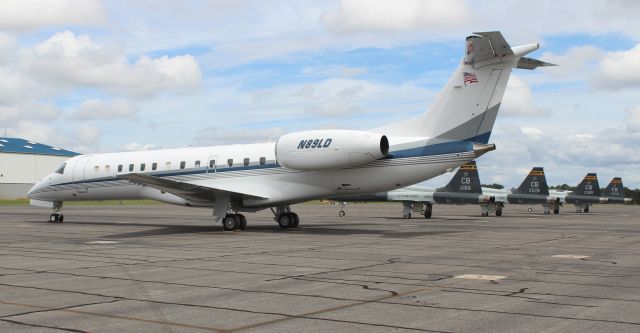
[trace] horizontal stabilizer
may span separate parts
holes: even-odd
[[[517,64],[517,68],[524,69],[532,70],[538,68],[536,67],[556,66],[558,66],[557,65],[541,61],[536,59],[524,57],[521,57],[518,62]]]

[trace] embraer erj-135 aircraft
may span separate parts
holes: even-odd
[[[436,189],[432,189],[416,185],[387,192],[382,192],[366,195],[352,195],[331,197],[330,199],[342,202],[389,201],[398,201],[403,203],[403,218],[411,218],[411,212],[421,211],[425,218],[431,218],[434,203],[443,204],[479,204],[481,208],[481,216],[488,216],[490,212],[495,211],[497,217],[501,215],[505,203],[530,205],[537,204],[543,204],[545,214],[549,214],[552,206],[557,215],[560,202],[559,198],[550,197],[543,168],[539,167],[534,167],[519,187],[510,191],[506,191],[482,187],[475,160],[460,167],[446,187]],[[341,205],[340,216],[345,216],[344,210]]]
[[[214,219],[226,230],[246,228],[246,218],[240,213],[270,208],[280,226],[286,228],[298,226],[299,216],[290,210],[290,204],[348,193],[357,194],[392,190],[426,180],[465,163],[496,148],[488,142],[512,68],[533,69],[550,64],[523,56],[537,49],[538,43],[510,47],[500,32],[483,32],[467,37],[465,55],[429,111],[417,117],[366,131],[337,129],[304,131],[285,134],[274,143],[269,143],[82,155],[74,157],[34,186],[27,194],[31,199],[50,202],[55,212],[49,217],[52,222],[63,222],[61,210],[63,201],[126,199],[151,199],[173,204],[213,208]]]

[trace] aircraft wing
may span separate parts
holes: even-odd
[[[233,197],[246,196],[258,199],[266,199],[270,196],[266,193],[248,183],[239,182],[218,184],[210,182],[184,182],[158,177],[134,173],[132,174],[119,175],[118,177],[132,182],[141,184],[163,191],[167,192],[186,199],[194,200],[200,200],[215,201],[215,198],[225,192]]]

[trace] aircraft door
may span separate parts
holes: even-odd
[[[218,155],[212,155],[210,156],[209,156],[207,164],[207,173],[215,173],[217,172],[217,168],[216,165],[219,164],[218,159]]]
[[[86,167],[90,159],[90,156],[80,156],[75,162],[73,166],[72,179],[77,192],[80,193],[88,193],[88,188],[85,181],[85,173]]]

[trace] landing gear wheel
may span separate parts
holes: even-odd
[[[530,206],[528,209],[528,212],[532,212],[533,210]]]
[[[338,214],[340,218],[341,217],[343,217],[347,214],[346,213],[344,210],[340,210]]]
[[[240,219],[240,224],[236,227],[243,231],[244,230],[246,229],[247,223],[246,217],[242,214],[237,214],[237,215]]]
[[[554,215],[555,214],[559,214],[560,210],[561,209],[557,208],[553,210]]]
[[[291,226],[291,228],[297,228],[299,226],[300,220],[298,214],[293,212],[289,214],[293,217],[293,222]]]
[[[408,214],[404,214],[403,217],[405,219],[411,219],[411,213],[406,213]]]
[[[584,209],[585,214],[586,213],[589,213],[589,206],[586,206]]]
[[[293,215],[292,217],[290,213],[284,213],[279,216],[278,221],[279,226],[284,229],[285,228],[290,228],[294,222],[294,220]]]
[[[502,208],[497,208],[495,212],[495,213],[497,217],[502,216]]]
[[[59,213],[52,213],[50,216],[49,222],[56,223],[62,223],[64,219],[63,214]]]
[[[424,216],[426,219],[430,219],[432,216],[432,212],[431,210],[427,210],[426,212],[425,210]]]
[[[223,230],[228,231],[233,231],[236,227],[236,218],[235,214],[230,214],[226,215],[222,222],[223,228]]]

